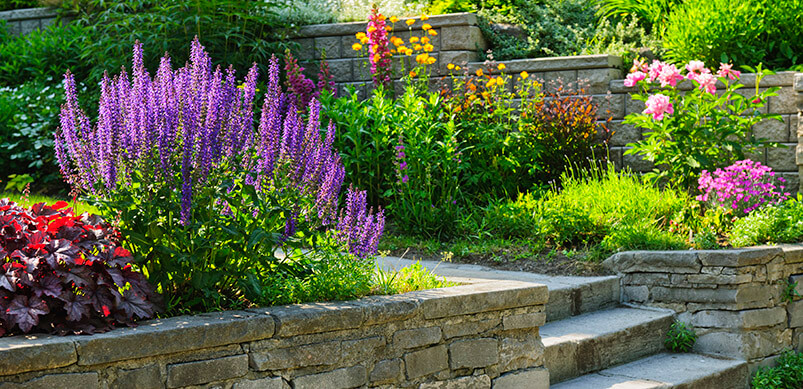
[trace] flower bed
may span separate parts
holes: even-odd
[[[500,281],[409,293],[393,296],[370,297],[350,302],[308,304],[177,317],[143,322],[137,327],[120,329],[97,335],[58,337],[43,335],[28,335],[0,339],[0,382],[25,386],[98,388],[105,387],[179,387],[210,384],[240,388],[280,388],[289,383],[296,388],[379,386],[414,387],[436,381],[472,387],[514,388],[523,382],[540,387],[548,387],[548,373],[543,367],[543,347],[536,328],[544,324],[547,288],[542,285],[509,281]]]

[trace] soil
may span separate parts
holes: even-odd
[[[531,252],[525,247],[509,247],[490,253],[468,253],[462,254],[454,253],[449,261],[453,263],[461,263],[481,265],[497,270],[520,271],[551,275],[590,276],[608,275],[612,273],[604,269],[600,262],[583,260],[587,256],[587,252],[579,251],[559,251],[546,249],[540,252]],[[445,259],[443,254],[434,254],[414,248],[392,250],[390,255],[412,259],[440,261]]]

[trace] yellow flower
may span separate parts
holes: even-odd
[[[421,16],[421,20],[424,21],[428,20],[429,18],[429,16],[425,14],[422,14]]]
[[[433,27],[431,25],[427,23],[428,24],[424,24],[423,23],[422,28],[424,31],[429,30]]]
[[[452,70],[455,68],[455,65],[451,63],[450,63],[448,64],[447,65],[447,69]]]
[[[459,66],[455,66],[455,70],[457,71],[461,70],[461,67]]]
[[[373,59],[374,62],[379,62],[379,61],[381,58],[379,54],[377,53],[378,54],[374,54]]]
[[[526,71],[522,71],[520,74],[521,79],[527,79],[529,75]]]
[[[423,47],[425,51],[429,52],[434,50],[434,46],[431,44],[427,44]]]
[[[409,56],[413,54],[413,50],[408,48],[405,52],[405,55]]]
[[[415,20],[413,19],[407,19],[405,23],[409,26],[413,25],[415,22]]]
[[[398,47],[398,51],[399,53],[403,53],[407,51],[407,49],[404,45]]]
[[[414,50],[418,51],[422,50],[423,47],[419,44],[415,44],[413,48],[414,48]]]
[[[472,94],[470,96],[469,94],[468,100],[471,101],[475,100],[476,99],[476,95]]]
[[[428,32],[429,35],[435,36],[437,35],[437,31],[433,29],[430,29]]]
[[[419,37],[416,37],[414,36],[410,38],[410,43],[417,43],[419,41]]]
[[[386,20],[386,16],[380,14],[378,18],[381,22],[382,21]]]
[[[390,26],[386,26],[385,29],[385,30],[389,32],[393,30],[392,29]]]
[[[391,54],[395,54],[396,52],[396,50],[395,49],[391,49],[390,52]]]
[[[486,88],[490,88],[494,86],[496,82],[496,79],[492,78],[486,83]]]
[[[397,23],[399,20],[396,16],[392,16],[390,19],[390,22],[393,23]]]
[[[484,74],[482,69],[477,69],[475,73],[478,77],[482,77],[483,75]]]
[[[432,57],[428,57],[426,61],[427,64],[431,65],[435,63],[436,62],[436,58]]]
[[[505,69],[506,67],[506,65],[502,63],[499,63],[497,67],[500,71]]]
[[[430,38],[425,36],[421,38],[421,43],[424,44],[429,43],[430,39]]]
[[[352,49],[355,51],[360,51],[362,49],[362,45],[359,43],[355,43],[352,45]]]
[[[504,81],[501,77],[497,77],[496,80],[496,84],[502,86],[500,85],[504,85]]]
[[[369,38],[365,37],[366,38],[361,39],[361,44],[365,45],[365,44],[369,43]]]
[[[488,99],[490,97],[490,93],[486,92],[482,92],[482,94],[483,98]]]
[[[372,26],[370,26],[367,31],[369,33],[373,33],[373,32],[377,31],[376,27]]]
[[[366,38],[366,34],[364,32],[360,32],[356,34],[356,38],[359,40]]]

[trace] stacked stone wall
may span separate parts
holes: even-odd
[[[678,320],[691,324],[699,337],[694,347],[696,352],[717,354],[747,360],[753,370],[762,365],[769,365],[785,349],[803,350],[803,300],[799,295],[803,294],[803,245],[787,245],[780,247],[769,247],[732,250],[670,251],[639,251],[618,253],[605,261],[605,266],[623,275],[621,282],[622,301],[673,310],[678,313]],[[790,293],[790,286],[795,286],[798,293]]]
[[[205,387],[230,388],[352,388],[356,387],[477,388],[547,388],[549,381],[543,358],[544,348],[537,330],[545,321],[546,286],[522,282],[500,281],[389,296],[371,297],[350,302],[308,304],[178,317],[141,323],[138,327],[118,329],[103,334],[64,337],[35,335],[0,338],[0,389],[29,388],[164,388]]]
[[[0,20],[5,20],[9,32],[13,35],[25,35],[37,29],[42,29],[56,22],[58,15],[54,8],[30,8],[28,9],[23,9],[0,12]]]

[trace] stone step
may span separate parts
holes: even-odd
[[[551,386],[554,389],[593,389],[616,388],[641,389],[664,388],[702,389],[742,389],[748,387],[749,377],[748,368],[745,361],[722,359],[696,354],[677,354],[661,353],[626,364],[583,376]]]
[[[422,265],[439,275],[457,282],[473,283],[491,279],[496,280],[511,280],[536,283],[546,285],[550,291],[549,300],[546,306],[547,322],[560,320],[585,313],[618,306],[620,299],[620,277],[614,276],[581,277],[575,276],[554,276],[524,272],[495,270],[488,267],[468,264],[428,261],[421,261]],[[386,270],[398,269],[411,264],[416,261],[394,257],[378,257],[377,265]]]
[[[674,319],[674,312],[624,307],[618,307],[610,309],[592,312],[548,323],[539,329],[545,349],[545,365],[550,373],[550,382],[555,383],[620,364],[629,362],[664,350],[663,342],[667,332]]]

